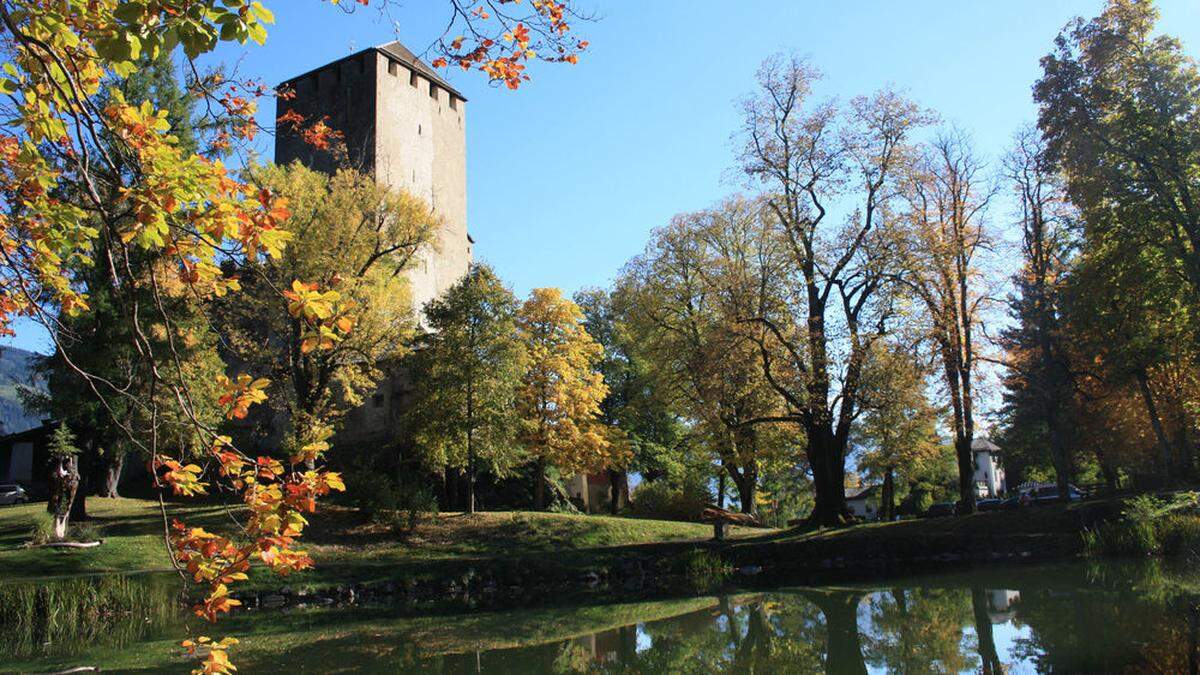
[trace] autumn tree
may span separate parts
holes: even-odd
[[[721,486],[726,475],[735,485],[743,512],[754,513],[762,464],[777,459],[803,442],[794,426],[788,423],[784,401],[771,387],[760,364],[758,343],[750,334],[760,337],[761,326],[741,319],[769,299],[762,294],[774,290],[783,278],[788,261],[785,245],[760,202],[734,196],[709,210],[677,216],[670,224],[655,231],[643,254],[627,263],[616,290],[623,300],[629,328],[635,332],[640,359],[648,364],[650,376],[678,414],[689,421],[694,435],[708,446],[720,468]]]
[[[518,390],[517,410],[521,420],[520,438],[533,461],[534,495],[536,508],[543,509],[547,505],[545,492],[548,467],[554,467],[563,472],[595,471],[623,463],[626,458],[618,454],[622,448],[613,446],[598,420],[600,405],[608,391],[603,377],[595,368],[603,353],[602,347],[587,333],[579,307],[554,288],[537,288],[521,306],[517,315],[517,330],[526,352],[526,367]]]
[[[1193,370],[1197,336],[1194,308],[1200,303],[1200,183],[1193,169],[1200,156],[1200,71],[1175,38],[1154,33],[1157,11],[1149,0],[1111,0],[1098,18],[1073,21],[1057,38],[1053,51],[1042,60],[1043,75],[1034,89],[1048,161],[1063,175],[1069,200],[1078,208],[1081,227],[1078,262],[1071,276],[1073,342],[1087,349],[1082,361],[1109,393],[1135,391],[1156,447],[1157,471],[1162,481],[1190,469],[1195,422],[1186,411],[1187,379],[1168,373]],[[1096,382],[1088,382],[1083,391],[1096,393]]]
[[[752,183],[760,188],[786,239],[794,273],[786,280],[785,303],[767,307],[750,318],[767,329],[760,344],[767,381],[786,402],[792,419],[803,428],[815,489],[815,504],[811,519],[817,525],[835,525],[848,516],[844,493],[845,462],[852,425],[859,413],[861,376],[873,343],[885,335],[891,310],[890,263],[894,250],[889,237],[891,206],[896,196],[898,175],[910,154],[909,137],[913,130],[931,121],[931,115],[891,90],[853,99],[844,109],[814,100],[813,88],[820,76],[818,70],[799,58],[776,56],[764,62],[757,75],[759,91],[743,103],[741,168]]]
[[[1161,481],[1170,481],[1174,475],[1186,475],[1192,453],[1190,447],[1195,421],[1188,412],[1188,378],[1170,375],[1177,370],[1195,370],[1195,308],[1179,262],[1165,257],[1159,248],[1128,249],[1118,241],[1104,240],[1084,242],[1063,297],[1068,333],[1083,370],[1080,386],[1085,396],[1135,396],[1147,436],[1153,439],[1155,469]]]
[[[145,330],[135,329],[130,336],[132,351],[148,364],[152,384],[168,391],[164,398],[208,440],[205,462],[217,467],[209,476],[241,494],[249,513],[238,535],[224,537],[178,523],[171,530],[174,559],[209,590],[196,612],[211,620],[235,605],[226,585],[242,579],[252,557],[283,573],[312,563],[294,544],[317,498],[342,486],[336,474],[245,454],[193,413],[187,378],[165,381],[164,372],[178,369],[170,309],[160,302],[162,274],[172,274],[200,299],[239,291],[238,279],[219,266],[220,261],[256,264],[263,255],[277,255],[286,241],[287,206],[277,195],[230,174],[213,156],[256,135],[255,98],[269,91],[260,84],[202,72],[194,61],[224,42],[264,43],[273,15],[261,2],[202,0],[185,4],[123,0],[69,0],[50,4],[31,0],[0,1],[5,73],[0,79],[4,123],[0,129],[0,194],[4,194],[0,254],[0,330],[11,332],[11,318],[25,314],[52,330],[60,317],[76,316],[91,309],[87,289],[75,283],[75,271],[93,264],[113,271],[113,289],[132,327],[153,316],[165,325],[166,354],[156,350]],[[522,82],[524,62],[538,57],[573,62],[586,44],[568,41],[570,5],[552,0],[528,4],[527,22],[481,6],[466,19],[471,29],[462,67],[479,67],[489,79],[515,86]],[[148,101],[133,105],[119,90],[119,83],[138,69],[141,57],[155,59],[180,52],[189,60],[190,89],[205,101],[206,114],[230,118],[229,130],[216,131],[193,150],[172,133],[166,112]],[[186,496],[208,490],[203,467],[126,434],[149,458],[157,486]],[[310,280],[298,280],[291,304],[321,348],[347,335],[346,315],[327,315],[313,292],[328,302],[330,289],[309,287]],[[242,373],[221,382],[225,412],[238,417],[264,398],[265,383]],[[124,398],[153,416],[158,404],[67,361],[68,365],[103,402]],[[229,648],[235,641],[202,637],[185,643],[191,653],[204,660],[204,672],[230,673]],[[134,256],[161,251],[170,265],[143,275],[126,263]],[[310,446],[295,459],[317,460],[320,446]],[[457,18],[463,6],[452,1],[447,9]],[[133,300],[143,292],[154,299],[148,304]],[[370,3],[330,2],[346,8]]]
[[[1060,33],[1050,54],[1042,59],[1043,75],[1033,90],[1039,109],[1038,125],[1046,139],[1046,158],[1064,174],[1069,198],[1080,210],[1088,237],[1110,239],[1118,246],[1152,249],[1169,260],[1177,260],[1193,293],[1192,303],[1200,299],[1200,177],[1193,168],[1200,163],[1200,71],[1175,37],[1154,33],[1158,15],[1153,0],[1109,0],[1103,12],[1093,20],[1076,19]]]
[[[878,343],[875,349],[883,352],[874,356],[864,377],[863,415],[854,433],[854,443],[862,449],[858,459],[858,468],[881,483],[879,514],[881,519],[891,520],[896,517],[897,481],[916,481],[927,463],[936,458],[941,449],[937,431],[939,412],[928,400],[926,392],[926,375],[921,356],[901,347]]]
[[[516,392],[524,371],[525,350],[516,333],[516,311],[519,303],[490,267],[476,262],[461,280],[424,308],[429,332],[420,339],[412,363],[413,396],[410,414],[417,444],[426,460],[434,465],[465,470],[467,481],[467,513],[475,513],[475,479],[480,467],[501,478],[524,458],[516,435],[520,422],[516,409]]]
[[[266,418],[260,438],[277,439],[282,430],[284,447],[293,452],[310,443],[326,444],[345,412],[361,404],[382,378],[381,368],[401,357],[416,327],[416,309],[412,307],[406,271],[415,266],[420,249],[432,243],[439,221],[426,203],[406,192],[391,190],[361,172],[343,168],[332,176],[297,165],[253,169],[256,179],[293,203],[293,211],[284,228],[293,241],[282,255],[245,266],[240,280],[246,291],[220,300],[213,315],[220,323],[233,361],[243,364],[249,372],[271,380],[269,405],[277,412]],[[278,302],[271,291],[282,291],[288,302]]]
[[[975,432],[977,396],[974,389],[982,343],[980,329],[991,291],[982,259],[994,240],[984,216],[991,193],[983,173],[983,166],[961,132],[948,132],[937,137],[913,167],[904,183],[907,222],[901,279],[922,308],[932,342],[941,362],[943,386],[950,402],[951,424],[958,464],[959,512],[970,513],[975,511],[974,457],[971,447]]]

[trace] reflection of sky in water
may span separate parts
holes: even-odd
[[[1008,671],[1009,675],[1014,675],[1037,672],[1034,664],[1027,661],[1016,661],[1015,648],[1018,640],[1029,641],[1032,637],[1032,632],[1029,626],[1016,626],[1012,621],[993,626],[994,639],[998,654],[1006,664],[1011,664]]]
[[[650,649],[653,645],[653,639],[645,630],[645,624],[638,624],[636,628],[636,650],[638,653],[642,653]]]
[[[1028,642],[1032,637],[1030,626],[1018,625],[1013,621],[1015,614],[1013,610],[1020,599],[1020,592],[1011,590],[986,589],[992,623],[993,642],[1007,675],[1017,675],[1034,674],[1038,672],[1035,664],[1019,656],[1017,646],[1020,641]],[[862,635],[875,633],[870,608],[870,596],[866,596],[858,607],[858,624]],[[960,647],[964,653],[978,653],[978,640],[974,626],[965,625]],[[888,668],[867,664],[867,673],[885,675],[891,672]],[[963,673],[973,673],[977,671],[968,669]]]

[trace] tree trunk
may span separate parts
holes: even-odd
[[[974,460],[971,445],[972,439],[968,436],[958,436],[955,441],[955,445],[959,477],[959,485],[960,499],[956,509],[959,514],[970,514],[976,512],[976,490],[974,482]]]
[[[854,675],[867,673],[862,653],[858,624],[858,609],[862,596],[856,593],[842,592],[833,594],[818,592],[814,592],[806,595],[821,611],[825,621],[826,637],[825,672]]]
[[[627,477],[625,472],[609,469],[610,489],[610,514],[617,515],[620,509],[621,496]]]
[[[535,509],[539,511],[546,509],[545,499],[546,497],[545,492],[545,460],[540,458],[534,462],[534,497]]]
[[[1152,391],[1149,386],[1147,373],[1143,370],[1139,370],[1135,375],[1157,442],[1159,453],[1158,461],[1161,481],[1165,484],[1170,481],[1170,466],[1171,448],[1155,403]]]
[[[103,478],[103,483],[101,487],[100,496],[108,498],[115,498],[119,496],[118,492],[120,479],[126,457],[126,452],[110,450],[105,466],[105,470]]]
[[[722,465],[722,469],[718,473],[717,502],[717,507],[721,509],[725,508],[727,473]]]
[[[1055,467],[1056,483],[1060,501],[1066,503],[1070,501],[1071,463],[1067,450],[1063,432],[1060,426],[1058,404],[1047,400],[1045,414],[1050,440],[1052,459]]]
[[[78,468],[78,455],[67,457],[61,457],[54,461],[49,479],[50,493],[48,508],[54,516],[54,526],[53,535],[55,539],[60,541],[66,538],[69,521],[72,519],[73,506],[75,502],[80,482],[80,476]]]
[[[882,489],[880,509],[881,518],[887,523],[895,519],[895,496],[894,469],[889,467],[885,474]]]
[[[467,433],[467,506],[466,512],[473,515],[476,510],[475,496],[476,474],[476,461],[474,443],[474,423],[475,419],[474,392],[474,378],[469,375],[467,379],[467,418],[468,422]]]
[[[461,486],[461,471],[448,469],[446,478],[447,488],[447,499],[449,510],[458,510],[460,507],[460,501],[459,494]]]
[[[845,499],[845,478],[844,453],[840,452],[834,453],[834,441],[828,429],[818,429],[812,430],[806,429],[809,433],[810,445],[808,454],[813,474],[813,484],[815,500],[812,513],[809,518],[809,524],[824,527],[837,527],[847,522],[849,514]]]
[[[992,625],[988,609],[986,593],[983,588],[973,588],[971,592],[975,629],[981,662],[981,669],[982,675],[1001,675],[1005,672],[996,650]]]
[[[741,512],[752,515],[756,514],[757,467],[752,463],[739,471],[737,467],[727,463],[726,468],[729,475],[733,480],[738,496]]]
[[[473,515],[476,511],[476,497],[475,493],[476,481],[476,460],[472,443],[472,434],[468,430],[468,449],[467,472],[467,501],[466,512]]]

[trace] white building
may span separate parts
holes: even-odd
[[[978,497],[983,498],[991,498],[998,497],[1006,492],[1006,483],[1004,471],[1000,462],[1000,448],[985,437],[975,437],[972,442],[972,448],[974,460],[974,479]]]
[[[846,489],[846,505],[851,514],[858,518],[870,520],[875,519],[878,515],[878,485],[871,485],[866,487]]]

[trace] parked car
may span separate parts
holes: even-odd
[[[998,498],[985,498],[977,501],[976,506],[979,511],[988,511],[999,510],[1003,508],[1005,500]]]
[[[932,504],[927,510],[925,514],[926,517],[934,517],[951,516],[955,514],[955,502],[942,502]]]
[[[1021,506],[1037,504],[1049,504],[1059,502],[1059,491],[1057,486],[1046,486],[1032,489],[1021,494],[1018,498]],[[1084,498],[1084,494],[1073,485],[1068,485],[1068,499],[1072,502],[1080,501]]]
[[[24,489],[19,485],[15,484],[0,484],[0,505],[8,505],[25,503],[29,500],[28,495]]]

